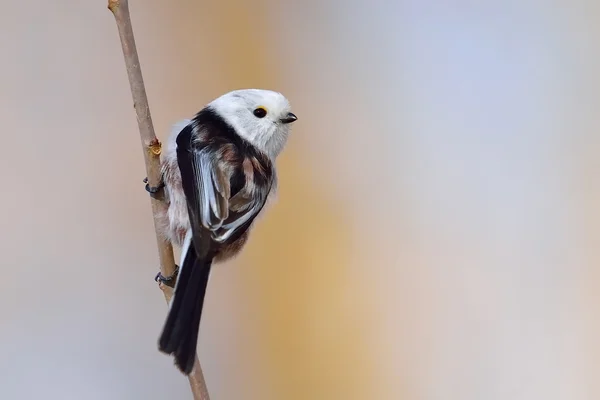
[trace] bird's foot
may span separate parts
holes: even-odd
[[[147,177],[142,181],[146,184],[145,186],[145,190],[150,193],[151,196],[153,196],[161,190],[165,185],[164,181],[161,179],[160,183],[156,186],[150,186],[148,182],[148,178]]]
[[[176,265],[175,271],[172,275],[168,277],[164,277],[161,272],[157,272],[159,273],[155,276],[155,281],[163,284],[172,288],[174,288],[177,276],[178,276],[179,270],[179,266]]]

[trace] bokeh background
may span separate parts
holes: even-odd
[[[279,201],[259,223],[242,256],[213,270],[202,322],[199,354],[213,400],[594,400],[600,398],[600,212],[600,24],[600,3],[590,0],[427,1],[186,1],[131,0],[132,19],[157,135],[164,140],[173,122],[192,115],[213,98],[234,88],[259,87],[283,91],[299,117],[286,150],[279,159]],[[104,1],[3,1],[0,14],[1,253],[0,326],[0,397],[5,400],[54,399],[191,399],[187,381],[155,347],[166,312],[166,304],[153,279],[158,267],[149,201],[142,183],[145,173],[134,111],[115,23]]]

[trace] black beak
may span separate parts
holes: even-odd
[[[294,114],[290,112],[290,113],[287,114],[287,116],[281,119],[280,118],[281,123],[286,124],[291,123],[297,120],[298,119],[295,114]]]

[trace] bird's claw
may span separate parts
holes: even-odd
[[[172,275],[168,277],[164,277],[160,271],[158,273],[155,277],[155,281],[163,284],[172,288],[174,288],[176,280],[179,270],[179,266],[176,265],[175,271]]]
[[[150,194],[153,198],[163,187],[164,189],[165,184],[163,180],[161,180],[158,186],[150,186],[148,182],[148,178],[147,177],[142,181],[146,184],[145,186],[145,190],[150,193]]]

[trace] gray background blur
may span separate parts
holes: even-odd
[[[213,97],[244,86],[277,89],[289,97],[299,118],[279,165],[281,182],[278,202],[258,225],[243,255],[215,269],[208,292],[198,349],[213,400],[422,400],[594,400],[600,398],[600,279],[600,157],[599,3],[591,0],[520,1],[282,1],[234,2],[131,0],[133,23],[157,135],[164,140],[172,122],[192,115]],[[187,381],[155,347],[166,312],[164,299],[152,279],[158,267],[149,201],[141,180],[145,176],[135,116],[114,20],[103,1],[3,1],[0,22],[1,241],[0,382],[1,399],[190,399]]]

